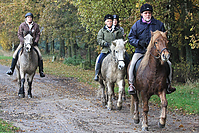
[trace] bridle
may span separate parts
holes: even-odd
[[[158,54],[158,56],[153,55],[150,51],[150,53],[155,59],[159,59],[160,58],[163,51],[166,50],[169,52],[169,51],[166,47],[164,48],[160,51],[158,50],[155,44],[158,42],[154,42],[154,47],[156,50]]]
[[[123,60],[118,60],[113,54],[112,57],[114,59],[115,63],[118,63],[120,61],[125,62],[124,58]],[[124,57],[125,59],[125,55],[124,53]]]

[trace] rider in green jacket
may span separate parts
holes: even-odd
[[[109,14],[108,14],[104,17],[105,25],[102,29],[100,29],[97,36],[97,40],[98,44],[102,47],[101,53],[98,60],[96,67],[94,80],[96,81],[100,80],[98,78],[99,71],[100,73],[101,63],[104,57],[106,57],[106,55],[110,52],[110,48],[111,42],[117,39],[123,39],[123,35],[121,30],[113,25],[113,16]]]

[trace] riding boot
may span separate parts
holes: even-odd
[[[43,60],[39,60],[39,69],[40,77],[45,77],[45,75],[43,71]]]
[[[132,84],[130,84],[128,90],[129,95],[132,95],[136,94],[136,89],[134,85]]]
[[[97,81],[99,80],[99,77],[98,77],[100,70],[100,63],[97,63],[96,67],[94,80]]]
[[[13,58],[12,61],[10,69],[6,72],[6,74],[11,75],[13,75],[14,71],[17,61],[17,59]]]

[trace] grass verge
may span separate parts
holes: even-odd
[[[0,120],[0,131],[1,133],[4,132],[8,133],[19,132],[20,131],[19,128],[18,128],[14,126],[11,126],[13,125],[6,122],[1,119]]]

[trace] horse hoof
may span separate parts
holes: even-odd
[[[117,106],[116,108],[117,110],[121,110],[122,108],[122,106],[120,107]]]
[[[142,131],[149,131],[148,128],[149,127],[142,127]]]
[[[137,124],[139,124],[140,120],[138,119],[134,119],[134,123]]]
[[[125,101],[126,101],[126,97],[123,97],[122,100]]]
[[[32,95],[28,95],[28,98],[32,98]]]
[[[23,94],[18,94],[19,98],[24,98],[26,96]]]
[[[112,109],[113,108],[107,107],[108,111],[111,111]]]
[[[106,102],[102,102],[102,104],[104,107],[108,104]]]
[[[165,126],[165,124],[161,124],[160,121],[158,124],[159,128],[164,128]]]

